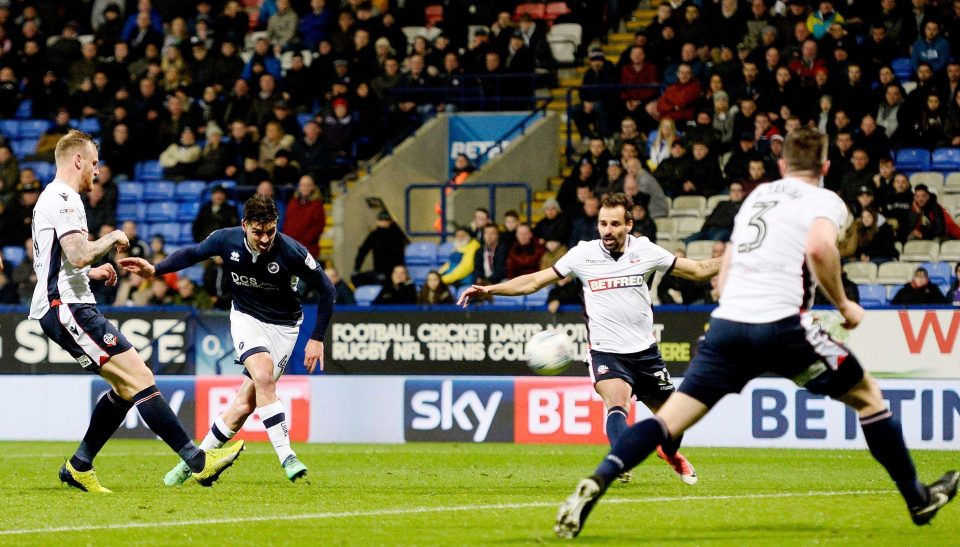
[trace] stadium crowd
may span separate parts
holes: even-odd
[[[630,18],[637,1],[596,3],[570,0],[549,20],[517,1],[431,0],[364,0],[94,1],[65,3],[11,0],[0,4],[0,118],[21,123],[0,126],[0,245],[24,249],[19,263],[0,277],[0,302],[24,302],[32,290],[30,211],[50,172],[36,167],[52,160],[53,145],[73,125],[98,136],[103,167],[94,190],[85,198],[91,235],[121,225],[133,243],[130,254],[158,258],[175,246],[238,223],[240,188],[275,195],[286,213],[280,228],[318,254],[330,184],[387,145],[384,135],[405,135],[436,111],[527,108],[534,86],[556,82],[557,63],[547,34],[552,23],[571,22],[581,25],[585,74],[579,99],[571,114],[587,149],[535,224],[508,211],[499,227],[478,210],[471,226],[460,229],[435,263],[436,275],[418,265],[413,291],[402,251],[407,240],[389,218],[380,220],[358,254],[351,281],[383,285],[379,302],[446,303],[445,288],[515,276],[550,263],[579,241],[596,237],[597,201],[604,192],[623,191],[634,201],[634,233],[656,240],[659,220],[668,219],[681,197],[710,198],[710,214],[682,241],[726,241],[742,199],[758,184],[776,178],[784,136],[797,127],[812,124],[829,134],[831,170],[823,183],[846,200],[853,218],[842,250],[847,261],[879,264],[897,260],[905,242],[960,238],[949,184],[910,182],[936,152],[960,146],[960,1],[852,2],[669,0],[657,4],[655,18],[612,61],[600,46]],[[138,224],[152,219],[119,212],[123,183],[141,178],[148,163],[164,179],[181,186],[197,180],[207,183],[191,214],[189,236],[172,241],[167,231],[138,238]],[[149,284],[125,274],[117,290],[103,288],[102,301],[119,305],[181,303],[203,307],[230,305],[227,291],[214,263],[203,272]],[[660,299],[680,303],[711,302],[713,287],[666,287]],[[924,149],[926,163],[902,164],[902,151]],[[350,285],[330,266],[343,302],[351,302]],[[562,284],[551,302],[565,300],[575,289]],[[433,32],[407,35],[403,29],[413,25]],[[370,251],[375,270],[359,272]],[[942,297],[960,303],[956,289]]]

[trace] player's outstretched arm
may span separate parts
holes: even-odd
[[[126,271],[137,274],[146,279],[172,272],[180,271],[212,256],[211,250],[205,247],[205,242],[178,250],[154,265],[143,259],[132,257],[121,259],[119,263]]]
[[[60,244],[69,263],[76,268],[83,268],[97,261],[115,246],[118,250],[122,250],[129,246],[129,241],[126,235],[119,229],[114,231],[95,241],[89,241],[84,233],[78,232],[69,233],[60,238]]]
[[[95,268],[93,268],[88,271],[88,276],[90,280],[99,281],[104,281],[106,286],[115,286],[117,283],[117,274],[112,264],[107,263]]]
[[[530,274],[522,275],[502,283],[485,286],[474,285],[465,291],[458,300],[457,304],[464,307],[468,305],[471,297],[478,294],[488,294],[509,296],[524,295],[533,293],[549,284],[558,282],[561,278],[553,267]]]
[[[722,258],[715,258],[697,261],[686,258],[678,257],[670,274],[674,276],[696,281],[706,281],[718,274],[722,262]]]
[[[807,261],[811,268],[813,274],[829,300],[834,303],[846,321],[845,328],[851,329],[855,327],[862,321],[864,314],[862,307],[858,304],[848,299],[843,289],[841,278],[841,269],[839,251],[836,244],[838,231],[834,223],[826,218],[818,218],[813,221],[806,243]]]

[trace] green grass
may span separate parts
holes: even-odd
[[[440,444],[376,445],[298,445],[298,455],[310,468],[310,484],[288,484],[269,444],[253,444],[212,489],[189,483],[176,489],[162,486],[162,475],[177,462],[159,441],[111,441],[96,462],[101,482],[115,493],[96,496],[67,488],[57,481],[57,470],[75,443],[0,443],[3,509],[0,513],[0,544],[32,545],[195,544],[263,545],[414,544],[514,544],[563,543],[550,531],[557,507],[581,476],[589,473],[605,452],[604,447]],[[956,545],[960,507],[948,506],[929,527],[914,527],[898,494],[882,469],[863,451],[819,451],[691,448],[683,451],[698,468],[701,483],[693,487],[682,484],[668,467],[654,457],[635,471],[633,484],[612,486],[576,542],[583,544],[812,544],[897,544]],[[930,481],[958,463],[958,452],[915,452],[922,479]]]

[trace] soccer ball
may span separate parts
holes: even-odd
[[[564,372],[575,358],[575,346],[568,336],[561,332],[553,329],[547,329],[536,334],[527,341],[525,349],[525,357],[531,370],[537,374],[544,375],[556,375]]]

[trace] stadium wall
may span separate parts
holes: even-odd
[[[512,442],[522,444],[605,444],[603,405],[587,378],[371,376],[361,377],[317,377],[287,376],[280,380],[277,392],[286,409],[292,439],[296,442],[349,443],[457,442]],[[724,398],[713,412],[684,437],[686,446],[856,449],[865,447],[855,414],[838,403],[799,389],[786,379],[764,378],[750,382],[741,395]],[[0,376],[0,414],[17,418],[0,421],[0,440],[77,440],[84,434],[92,407],[108,387],[102,380],[91,376],[52,376]],[[960,449],[960,380],[880,379],[880,383],[892,411],[900,417],[909,446],[918,449]],[[212,421],[228,404],[242,380],[241,376],[159,377],[158,386],[188,429],[201,439]],[[133,410],[116,435],[125,438],[153,438]],[[262,425],[254,415],[239,434],[242,439],[267,440]],[[639,403],[630,418],[643,418],[650,414]]]

